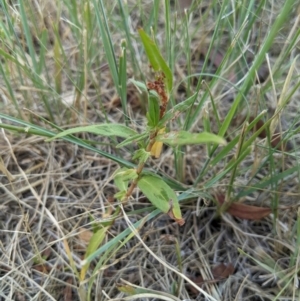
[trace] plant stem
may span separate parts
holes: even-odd
[[[136,187],[140,176],[144,167],[146,162],[140,162],[137,167],[136,170],[138,177],[134,180],[131,183],[130,187],[129,187],[125,196],[123,200],[123,202],[127,202],[130,196],[132,195],[133,191]],[[157,136],[158,132],[158,130],[157,130],[152,134],[150,136],[150,140],[145,151],[150,152],[151,149],[155,142],[155,137]]]

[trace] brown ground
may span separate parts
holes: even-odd
[[[12,133],[6,130],[1,132],[0,155],[0,300],[79,300],[77,287],[78,281],[70,264],[67,243],[78,270],[92,230],[93,220],[101,221],[114,212],[118,205],[112,197],[116,191],[111,176],[118,166],[112,161],[90,151],[63,141],[45,142],[43,137]],[[272,214],[258,221],[235,218],[226,213],[222,218],[215,218],[216,207],[210,196],[227,191],[230,174],[207,191],[202,188],[226,163],[222,162],[207,174],[197,189],[197,196],[181,204],[186,224],[181,227],[161,213],[140,228],[139,233],[143,241],[154,254],[192,280],[216,300],[273,300],[284,287],[280,300],[299,300],[298,278],[299,272],[299,256],[295,258],[294,264],[289,266],[291,258],[296,251],[296,225],[299,195],[299,178],[297,170],[288,176],[273,190],[269,188],[246,195],[242,200],[252,205],[269,207],[272,199],[278,198],[279,205],[289,209],[279,210],[279,217],[275,223]],[[123,300],[125,295],[116,288],[124,280],[141,287],[175,295],[180,300],[208,300],[179,275],[157,260],[135,236],[105,263],[95,279],[92,291],[92,300]],[[105,109],[110,122],[123,122],[123,113],[108,70],[103,60],[101,72],[93,69],[93,77],[88,80],[86,116],[77,112],[84,112],[83,99],[74,104],[74,88],[66,76],[62,80],[62,103],[53,105],[58,125],[71,125],[105,122]],[[187,187],[194,182],[206,156],[206,148],[202,146],[186,147],[185,160],[186,168],[182,186]],[[256,163],[263,161],[266,153],[253,146],[253,152],[243,162],[235,180],[233,196],[247,186]],[[20,108],[27,107],[38,115],[47,116],[39,101],[39,97],[29,82],[20,87],[16,81],[14,85]],[[138,94],[134,88],[128,86],[128,108],[132,126],[141,130],[146,123]],[[277,171],[284,170],[298,165],[298,153],[297,134],[290,142],[289,153],[277,152],[273,159],[279,162]],[[151,161],[148,165],[160,174],[175,178],[174,157],[171,149],[166,148],[160,159]],[[124,207],[132,223],[144,218],[150,211],[131,213],[132,211],[149,207],[149,203],[137,190],[133,195],[133,200]],[[199,71],[210,35],[203,31],[198,40],[193,40],[193,70]],[[131,161],[130,149],[116,150],[108,139],[85,134],[84,138],[99,141],[97,148]],[[282,118],[283,127],[288,127],[298,116],[299,93],[297,92],[291,101]],[[76,43],[65,27],[60,29],[66,44],[70,46],[69,63],[76,73]],[[226,97],[220,93],[222,87],[218,86],[214,92],[221,119],[231,105],[230,95]],[[124,217],[120,216],[107,234],[106,243],[128,228]],[[16,110],[7,99],[5,85],[2,91],[3,113],[14,115]],[[283,33],[280,34],[270,54],[271,64],[279,57]],[[175,82],[179,82],[186,74],[183,60],[178,59]],[[27,120],[45,127],[50,127],[30,112],[21,110]],[[268,91],[266,104],[271,115],[277,105],[272,93]],[[267,165],[259,171],[251,185],[260,181],[269,171]],[[175,95],[179,100],[184,98],[186,87],[181,85]],[[202,131],[201,115],[194,127],[192,131]],[[269,16],[271,24],[281,4],[274,3],[274,14]],[[211,18],[205,29],[210,33],[215,21]],[[235,73],[231,71],[223,75],[235,82]],[[28,96],[35,97],[33,106],[28,106]],[[255,108],[258,102],[248,99],[250,108]],[[133,29],[138,26],[140,20],[133,18]],[[192,24],[200,22],[201,16],[196,15]],[[242,130],[238,123],[230,132]],[[49,68],[54,68],[49,50]],[[258,85],[251,90],[255,98]],[[244,118],[244,107],[240,113],[240,120]],[[224,37],[223,45],[229,45]],[[260,139],[257,144],[265,145]],[[283,72],[283,81],[287,72]],[[297,72],[300,68],[298,59]],[[116,42],[120,37],[116,34]],[[299,54],[299,48],[294,51]]]

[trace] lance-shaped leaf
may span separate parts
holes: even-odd
[[[160,110],[159,99],[156,97],[152,95],[149,95],[148,102],[148,111],[146,115],[148,121],[148,125],[151,127],[155,127],[157,124],[159,120]]]
[[[150,135],[148,134],[150,133],[146,132],[141,134],[136,134],[131,136],[120,143],[115,147],[117,148],[121,148],[127,145],[132,143],[136,143],[144,139],[148,136]]]
[[[72,134],[82,132],[87,132],[99,135],[106,136],[117,136],[125,138],[127,138],[133,135],[137,135],[137,132],[133,130],[126,126],[118,124],[95,124],[97,125],[83,126],[74,128],[66,130],[49,139],[45,140],[48,142],[53,140],[59,138]]]
[[[156,141],[160,141],[171,146],[189,145],[193,144],[212,143],[220,144],[225,145],[226,143],[225,139],[221,137],[211,133],[206,132],[198,133],[192,133],[185,131],[174,131],[160,135],[156,136]]]
[[[136,135],[131,136],[120,143],[115,147],[117,148],[121,148],[131,143],[136,143],[144,139],[148,136],[149,136],[149,133],[145,132],[147,133],[138,134],[134,134]]]
[[[137,178],[138,175],[137,174],[136,169],[132,169],[122,168],[115,172],[114,177],[114,183],[117,187],[118,189],[122,191],[127,190],[129,181],[131,181]]]
[[[138,186],[144,194],[150,201],[153,205],[160,209],[163,212],[168,214],[172,218],[180,225],[184,225],[184,220],[182,217],[179,205],[177,196],[173,190],[160,178],[156,176],[150,175],[145,175],[140,178],[138,182]]]
[[[140,163],[145,163],[148,159],[150,157],[151,153],[146,151],[144,148],[141,148],[136,151],[135,152],[132,158],[134,160],[139,160]]]
[[[133,80],[135,79],[130,79],[129,82],[130,82],[136,87],[140,94],[142,94],[144,92],[148,93],[148,89],[145,83],[139,81]]]
[[[165,76],[165,82],[167,89],[167,90],[169,94],[172,89],[173,81],[172,72],[163,58],[155,42],[147,35],[143,29],[139,29],[139,34],[141,38],[146,54],[151,65],[154,71],[162,71]]]
[[[89,256],[96,251],[99,246],[103,241],[106,235],[106,233],[109,228],[109,225],[108,227],[104,227],[95,232],[92,236],[90,240],[84,257],[85,259]],[[88,270],[90,263],[91,262],[89,262],[84,265],[83,266],[80,273],[80,281],[83,281]]]
[[[136,170],[137,169],[132,169],[122,168],[118,170],[117,170],[114,175],[114,183],[117,187],[120,190],[113,196],[117,199],[121,201],[125,198],[126,198],[126,195],[128,187],[129,182],[137,178],[138,176]]]

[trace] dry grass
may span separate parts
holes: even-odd
[[[166,300],[208,300],[183,279],[182,274],[190,278],[215,300],[274,300],[283,291],[278,300],[299,300],[299,257],[297,239],[297,217],[299,222],[299,176],[297,171],[286,176],[279,185],[253,192],[241,199],[252,205],[269,206],[275,198],[281,206],[289,209],[279,211],[275,223],[272,215],[260,221],[240,220],[225,213],[220,219],[215,216],[216,206],[206,195],[226,191],[230,174],[215,184],[213,189],[205,191],[205,184],[226,164],[222,161],[207,173],[198,187],[200,196],[183,202],[181,206],[186,223],[182,228],[162,214],[139,227],[139,234],[147,249],[137,237],[132,238],[101,267],[96,277],[92,291],[92,300],[125,300],[126,295],[118,290],[118,285],[124,281],[147,289],[165,293]],[[100,221],[108,217],[119,205],[112,199],[116,191],[111,176],[117,168],[117,164],[94,153],[64,141],[44,142],[44,138],[22,134],[15,134],[2,130],[0,137],[0,301],[43,300],[79,300],[78,280],[74,271],[74,266],[79,270],[89,236],[93,228],[93,220]],[[55,123],[63,127],[87,123],[102,123],[107,118],[110,122],[123,123],[124,117],[101,47],[94,60],[101,62],[102,69],[92,67],[85,85],[86,96],[78,95],[73,83],[67,72],[61,74],[61,95],[49,89],[48,96],[52,103]],[[20,86],[17,80],[11,83],[24,119],[49,127],[36,116],[48,117],[40,98],[40,94],[29,79]],[[249,180],[255,174],[255,180],[250,184],[259,183],[264,176],[270,172],[268,164],[255,173],[268,151],[257,147],[266,143],[260,140],[240,166],[234,185],[234,191],[236,195],[249,185]],[[196,73],[203,61],[202,56],[208,46],[215,20],[212,13],[205,27],[201,27],[201,15],[195,15],[190,25],[201,31],[192,38],[192,67]],[[186,149],[184,187],[194,183],[207,155],[205,146],[193,146]],[[67,22],[62,22],[60,33],[64,38],[70,73],[76,75],[79,58],[78,42],[70,33]],[[294,134],[291,143],[292,151],[275,154],[276,167],[274,173],[299,165],[299,134]],[[128,90],[128,114],[134,127],[142,130],[146,123],[138,93],[131,86]],[[136,190],[131,203],[124,205],[124,209],[132,223],[144,218],[147,212],[135,211],[149,207],[148,201]],[[159,173],[176,179],[172,149],[166,149],[160,159],[151,161],[149,165]],[[283,130],[289,129],[299,115],[298,111],[300,95],[298,91],[293,97],[282,117]],[[269,102],[264,104],[272,117],[277,105],[277,100],[290,67],[286,67],[275,82],[283,84],[265,95]],[[96,140],[100,149],[130,160],[131,149],[116,150],[110,140],[86,134],[83,138]],[[230,107],[232,97],[224,97],[228,90],[216,85],[213,92],[221,120]],[[49,36],[49,47],[45,59],[49,77],[48,86],[54,86],[56,68],[54,61],[54,33]],[[1,78],[0,94],[3,103],[2,112],[15,116],[17,111]],[[127,220],[121,214],[107,233],[106,242],[128,228]],[[234,265],[234,272],[223,279],[213,279],[211,269],[221,263]],[[178,84],[187,74],[182,49],[176,64],[175,80]],[[280,34],[269,56],[271,67],[281,53],[283,33]],[[281,3],[271,2],[272,13],[266,10],[264,24],[272,24],[280,8]],[[259,87],[255,86],[252,90],[254,96],[248,98],[249,106],[260,112],[262,108],[258,108]],[[186,85],[181,85],[176,92],[175,99],[184,99],[188,89]],[[139,10],[132,10],[132,29],[140,25]],[[202,113],[193,127],[193,131],[202,131]],[[285,29],[288,36],[295,19],[291,18]],[[139,61],[145,74],[149,72],[146,62]],[[118,41],[124,36],[115,30],[114,40]],[[230,42],[230,35],[219,43],[227,46]],[[238,124],[228,132],[234,133],[242,129]],[[223,72],[221,76],[228,77],[235,68]],[[146,1],[144,14],[147,14],[151,1]],[[45,6],[40,13],[52,17]],[[294,66],[297,74],[300,69],[299,58]],[[11,66],[12,79],[19,72]],[[70,248],[74,265],[69,260],[68,248]],[[162,43],[164,37],[162,32],[157,38]],[[299,48],[294,48],[294,57],[299,54]],[[258,41],[254,31],[251,41]],[[175,267],[180,273],[173,272],[169,266]],[[240,112],[240,119],[244,118],[243,108]],[[150,296],[146,300],[160,300]],[[134,73],[129,66],[129,76]],[[57,13],[52,5],[52,14]],[[46,82],[48,75],[42,74]],[[243,75],[239,75],[239,80],[243,81]],[[117,25],[112,24],[112,29],[116,29]],[[209,4],[203,1],[202,7]]]

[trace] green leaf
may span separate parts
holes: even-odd
[[[115,147],[117,148],[121,148],[133,142],[135,142],[135,143],[139,141],[144,139],[149,136],[149,134],[147,131],[146,133],[138,134],[131,136],[120,143]]]
[[[133,130],[123,125],[117,124],[97,124],[99,125],[94,125],[78,127],[66,130],[58,134],[51,138],[46,140],[48,142],[53,140],[59,138],[72,134],[80,132],[87,132],[99,135],[106,136],[117,136],[125,138],[127,138],[133,135],[134,135],[138,134]]]
[[[140,94],[142,94],[142,92],[147,92],[148,94],[148,89],[146,85],[145,84],[145,83],[138,81],[137,81],[133,79],[128,80],[136,87]]]
[[[134,153],[134,154],[132,159],[135,160],[139,160],[139,162],[144,163],[147,161],[151,154],[152,153],[148,152],[143,148],[142,148],[138,150]]]
[[[163,58],[155,42],[147,35],[143,29],[139,29],[139,34],[141,38],[146,54],[151,65],[154,71],[161,71],[164,73],[165,77],[165,81],[168,93],[172,90],[173,82],[173,78],[172,73],[170,69]]]
[[[108,227],[104,227],[95,232],[91,238],[85,254],[84,259],[88,258],[91,254],[95,252],[100,245],[104,239],[107,231],[110,228]],[[82,268],[80,274],[80,279],[82,282],[85,278],[85,276],[90,264],[90,262],[87,262]]]
[[[231,107],[224,120],[218,134],[223,137],[225,134],[242,99],[246,95],[247,95],[250,88],[253,84],[257,71],[265,59],[267,53],[272,46],[275,38],[278,34],[278,32],[288,17],[293,7],[294,0],[285,0],[283,4],[277,17],[268,31],[268,33],[262,44],[259,48],[259,52],[255,56],[250,68],[249,69],[241,87],[238,94],[236,96],[234,101],[231,105]]]
[[[167,133],[163,134],[156,137],[156,141],[160,141],[171,146],[189,145],[193,144],[212,143],[226,145],[226,140],[221,137],[211,133],[206,132],[198,133],[192,133],[185,131],[174,131]]]
[[[20,119],[7,115],[0,113],[0,118],[5,119],[7,123],[11,123],[13,122],[18,124],[22,126],[14,126],[9,124],[0,123],[0,127],[11,131],[19,133],[23,133],[52,138],[56,134],[46,129],[31,123],[26,122]],[[120,157],[115,156],[90,145],[82,140],[75,137],[63,137],[63,140],[67,141],[84,148],[92,151],[121,165],[121,166],[132,167],[133,165],[132,163]],[[56,126],[51,123],[50,124],[52,126]]]
[[[122,168],[118,170],[117,170],[114,175],[114,183],[116,186],[120,191],[115,194],[114,197],[119,200],[122,201],[126,196],[129,183],[131,181],[137,178],[138,176],[136,170],[137,169],[132,169]]]
[[[149,94],[148,105],[148,113],[147,111],[148,125],[151,127],[155,127],[158,123],[160,115],[160,110],[159,101],[157,97],[150,95]]]
[[[127,192],[127,190],[123,190],[121,191],[120,191],[115,194],[114,193],[114,198],[121,201],[126,198]]]
[[[119,73],[115,52],[113,45],[112,36],[108,25],[108,21],[106,13],[104,6],[104,1],[92,0],[93,5],[95,9],[94,10],[96,17],[96,21],[95,26],[99,28],[103,45],[103,49],[105,52],[106,61],[107,61],[112,77],[114,84],[118,91],[118,93],[121,97],[121,93],[120,89],[118,85],[119,81]]]
[[[120,242],[120,241],[124,242],[124,239],[126,242],[126,237],[127,237],[132,233],[133,233],[131,229],[130,228],[126,228],[123,232],[120,233],[98,249],[98,250],[87,258],[82,262],[83,266],[86,262],[90,262],[93,260],[97,258],[103,258],[103,255],[105,255],[105,252],[109,251],[111,249],[116,247],[114,246]],[[208,199],[210,198],[210,195],[201,191],[196,191],[192,189],[189,190],[184,192],[179,195],[178,198],[181,201],[188,199],[195,198],[195,196],[202,196]],[[150,221],[157,216],[160,212],[157,208],[156,210],[152,211],[143,219],[139,220],[133,224],[134,228],[137,229],[141,228],[144,223]]]
[[[126,127],[129,123],[129,116],[127,110],[127,67],[126,46],[126,41],[122,39],[121,44],[121,54],[119,58],[119,94],[121,99],[122,109],[125,117],[125,121]]]
[[[163,212],[168,214],[173,218],[179,223],[183,224],[184,222],[182,218],[177,196],[173,190],[160,178],[156,176],[150,175],[145,175],[140,178],[138,182],[138,186],[144,194],[150,201],[154,206],[158,208]]]
[[[137,174],[136,169],[134,169],[120,168],[114,175],[114,183],[121,192],[123,191],[127,191],[129,182],[137,178],[138,175]]]

